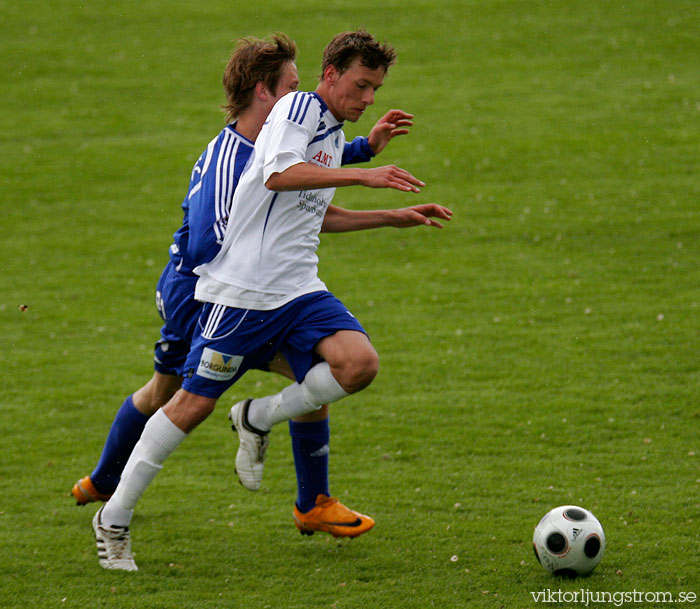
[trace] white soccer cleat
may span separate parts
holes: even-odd
[[[239,435],[239,446],[236,456],[236,471],[241,485],[252,491],[258,490],[261,485],[266,454],[269,441],[269,432],[265,432],[255,429],[248,421],[248,409],[252,399],[249,398],[235,404],[231,409],[228,417],[232,424],[232,429]]]
[[[131,553],[131,549],[129,528],[120,526],[111,526],[107,527],[102,524],[101,516],[104,505],[96,512],[92,523],[95,536],[99,562],[100,566],[106,569],[133,571],[137,571],[138,567],[134,561]]]

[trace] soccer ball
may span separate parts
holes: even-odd
[[[534,530],[533,541],[534,552],[541,565],[549,572],[563,577],[574,577],[590,573],[600,561],[604,553],[606,540],[602,526],[595,516],[588,510],[575,506],[560,506],[546,513]]]

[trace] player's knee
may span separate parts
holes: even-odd
[[[156,372],[153,377],[148,383],[134,393],[132,399],[135,407],[144,414],[150,416],[166,404],[174,395],[180,387],[181,383],[181,378],[176,376],[168,375],[164,375]]]
[[[217,399],[196,395],[181,389],[163,408],[163,410],[171,421],[181,430],[187,433],[191,432],[194,428],[202,422],[214,411]]]
[[[165,404],[165,402],[159,403],[154,391],[153,382],[152,380],[135,392],[132,396],[132,401],[136,409],[143,414],[149,416],[153,415],[157,410]]]
[[[343,368],[342,381],[339,382],[348,393],[354,393],[363,389],[370,385],[378,373],[379,367],[379,358],[375,350],[371,348],[354,355],[347,360]]]

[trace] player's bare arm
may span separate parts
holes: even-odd
[[[292,166],[279,173],[274,173],[270,176],[265,184],[267,189],[278,192],[282,191],[305,190],[360,185],[372,188],[393,188],[401,191],[418,193],[425,183],[400,167],[389,165],[376,168],[326,168],[303,162]]]
[[[389,210],[387,222],[386,226],[398,228],[405,228],[423,225],[441,229],[444,225],[436,219],[450,221],[453,214],[452,210],[444,206],[437,204],[424,204],[393,210]]]
[[[406,128],[413,126],[413,115],[398,109],[392,109],[380,118],[368,134],[368,142],[374,154],[377,155],[382,152],[389,142],[395,137],[408,134],[410,130]]]
[[[437,220],[449,221],[453,213],[449,208],[436,204],[424,204],[392,210],[349,210],[332,205],[328,207],[321,232],[332,233],[346,232],[386,227],[405,228],[424,225],[443,229],[443,224]]]

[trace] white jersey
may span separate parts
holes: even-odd
[[[304,294],[327,289],[317,274],[319,236],[326,211],[335,193],[335,188],[285,192],[275,192],[267,189],[264,184],[273,173],[279,173],[296,164],[304,162],[328,168],[339,168],[346,140],[341,126],[316,93],[294,92],[286,95],[273,108],[257,139],[249,167],[240,180],[234,196],[228,225],[221,250],[214,260],[195,269],[195,273],[200,275],[194,296],[199,300],[239,308],[262,310],[275,309]]]

